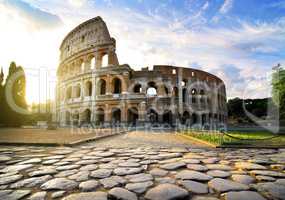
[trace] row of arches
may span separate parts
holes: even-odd
[[[106,67],[113,63],[108,62],[112,59],[109,58],[109,56],[113,56],[108,53],[101,53],[98,55],[94,55],[92,54],[84,58],[78,60],[68,65],[64,65],[61,67],[58,75],[62,77],[65,77],[69,75],[73,75],[77,73],[92,70],[99,67]]]
[[[221,114],[207,113],[200,114],[194,113],[190,114],[188,111],[184,111],[180,117],[175,116],[170,110],[166,110],[160,114],[154,109],[152,108],[147,110],[146,115],[144,120],[152,124],[167,124],[171,126],[175,123],[176,118],[180,119],[180,124],[191,126],[197,124],[203,125],[211,123],[212,121],[223,122],[225,117]],[[76,112],[71,115],[68,111],[66,114],[66,122],[75,122],[75,124],[81,124],[95,122],[96,125],[103,125],[107,120],[106,113],[103,108],[98,108],[95,112],[93,117],[90,109],[85,109],[82,113]],[[132,107],[127,110],[127,123],[130,125],[136,125],[138,121],[139,117],[139,112],[136,107]],[[116,107],[111,110],[109,122],[113,124],[117,124],[122,122],[122,117],[123,111],[119,108]]]

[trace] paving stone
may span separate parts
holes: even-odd
[[[213,164],[218,162],[219,161],[221,160],[218,158],[209,158],[207,159],[203,159],[202,162],[206,164]]]
[[[208,169],[206,166],[198,164],[187,164],[186,168],[187,167],[189,169],[196,171],[207,171]]]
[[[177,158],[182,156],[184,154],[180,153],[162,153],[164,154],[160,154],[157,156],[161,159],[164,159]]]
[[[275,180],[277,181],[274,183],[279,184],[285,185],[285,179],[277,179],[279,180]]]
[[[239,192],[228,192],[222,195],[222,197],[226,200],[266,200],[265,198],[258,193],[253,191],[241,191]]]
[[[62,199],[65,200],[108,200],[107,195],[107,194],[108,193],[99,191],[97,192],[88,192],[72,194]]]
[[[249,172],[251,173],[249,174],[258,175],[268,176],[277,177],[285,177],[285,174],[280,172],[275,171],[263,170],[254,170]]]
[[[100,179],[100,183],[102,184],[104,188],[108,189],[119,186],[126,183],[127,181],[123,178],[119,176],[113,176],[108,178],[102,179]]]
[[[280,170],[281,171],[285,169],[285,165],[279,164],[273,164],[269,166],[271,167],[271,168],[275,170]]]
[[[57,170],[53,168],[45,168],[47,169],[43,169],[35,171],[29,173],[29,176],[33,177],[36,176],[49,175],[56,174],[57,172]]]
[[[228,166],[229,165],[217,164],[207,164],[206,167],[211,170],[219,170],[228,171],[232,170],[232,167]]]
[[[0,163],[12,160],[12,158],[8,156],[2,155],[0,155]]]
[[[187,164],[199,164],[200,162],[200,160],[194,159],[183,159],[182,161]]]
[[[20,164],[34,164],[39,163],[43,160],[39,158],[32,158],[34,159],[30,159],[19,163]]]
[[[80,165],[63,165],[65,166],[60,166],[56,168],[56,170],[61,171],[69,170],[76,169],[80,167]]]
[[[216,170],[211,170],[207,172],[207,175],[209,175],[213,177],[225,178],[231,176],[231,173],[226,171]]]
[[[14,165],[8,166],[1,170],[0,171],[0,172],[4,173],[16,171],[26,170],[27,169],[33,167],[33,164],[26,164],[20,165],[21,164],[17,165]]]
[[[24,176],[20,174],[16,174],[14,175],[8,176],[0,178],[0,185],[3,185],[12,183],[16,181],[17,181],[23,177]]]
[[[18,200],[23,198],[30,194],[32,192],[29,190],[12,190],[14,191],[10,190],[4,190],[0,191],[0,199],[7,200]]]
[[[188,180],[193,180],[204,181],[208,181],[212,179],[213,177],[203,173],[191,170],[184,170],[182,171],[177,173],[176,177],[177,179]]]
[[[259,175],[255,177],[258,181],[275,181],[276,179],[272,177],[268,176],[265,176]]]
[[[244,190],[248,190],[250,188],[247,185],[236,182],[233,181],[220,178],[215,178],[208,182],[209,187],[214,189],[215,191],[219,192],[236,191]]]
[[[176,185],[172,184],[161,184],[157,186],[148,190],[145,196],[146,199],[153,200],[170,200],[181,199],[185,198],[189,195],[188,191]]]
[[[57,151],[53,151],[50,153],[55,154],[64,155],[69,154],[73,152],[72,150],[55,150]],[[58,157],[57,156],[57,158],[58,158]],[[62,157],[61,156],[61,158],[62,158]]]
[[[51,199],[52,197],[53,199],[63,197],[65,195],[66,191],[55,191],[57,192],[53,192],[51,195]]]
[[[157,178],[155,178],[155,181],[160,184],[169,183],[170,184],[174,184],[175,183],[175,179],[168,177],[159,178],[161,177]]]
[[[165,164],[160,166],[160,168],[168,170],[175,170],[179,168],[185,167],[187,165],[183,162],[173,162],[175,163],[171,163]]]
[[[243,175],[236,174],[232,175],[232,177],[233,181],[248,185],[256,181],[255,180],[253,177],[252,177],[248,175]]]
[[[92,171],[97,169],[99,167],[97,165],[93,164],[89,164],[84,166],[83,166],[78,169],[81,171]]]
[[[262,170],[267,168],[263,166],[258,164],[247,162],[237,162],[236,164],[235,162],[235,167],[243,170]]]
[[[126,176],[127,180],[128,178],[130,182],[139,182],[152,181],[153,179],[152,175],[151,174],[141,173],[139,174],[130,175]]]
[[[17,182],[10,185],[10,188],[14,188],[12,189],[19,188],[24,188],[22,187],[30,188],[41,185],[42,184],[46,182],[51,179],[52,179],[52,176],[48,175],[45,175],[45,176],[29,178],[21,180]]]
[[[138,199],[135,193],[131,192],[126,189],[118,187],[116,187],[112,189],[108,192],[109,197],[110,195],[112,199],[113,198],[120,200],[136,200]]]
[[[68,179],[79,181],[84,181],[88,180],[89,174],[91,172],[87,171],[79,171],[79,172],[73,175],[67,177],[70,178]]]
[[[148,188],[153,185],[153,182],[151,181],[147,181],[145,182],[129,183],[125,186],[126,188],[127,189],[131,191],[139,194],[144,193],[147,189]]]
[[[285,185],[279,184],[275,182],[274,183],[270,182],[266,183],[260,183],[256,184],[255,188],[260,192],[263,192],[268,198],[273,199],[280,199],[284,200],[285,198]]]
[[[47,160],[42,162],[42,164],[47,165],[53,164],[59,161],[58,159],[54,159],[50,160]]]
[[[192,193],[199,194],[207,194],[208,192],[208,186],[204,184],[198,182],[187,180],[183,181],[180,181],[179,184],[180,184],[185,188]]]
[[[190,199],[192,200],[220,200],[218,198],[206,196],[195,196]]]
[[[41,189],[46,190],[50,190],[54,189],[61,190],[71,190],[75,189],[78,185],[78,183],[74,181],[64,178],[57,178],[50,180],[45,183],[42,186],[41,184]]]
[[[54,176],[59,178],[66,177],[76,174],[78,171],[77,169],[73,169],[75,170],[70,170],[62,171],[54,175]]]
[[[114,169],[114,173],[117,175],[121,175],[120,176],[124,175],[128,175],[135,174],[139,173],[143,171],[143,168],[139,167],[141,168],[118,168]]]
[[[91,177],[96,178],[105,178],[109,177],[112,173],[112,170],[106,169],[97,169],[99,170],[92,171],[90,175]]]
[[[31,195],[28,199],[33,200],[45,200],[47,193],[48,192],[43,191],[41,192],[37,192]]]
[[[98,186],[99,185],[98,181],[94,180],[89,180],[87,181],[81,182],[79,185],[79,189],[84,192],[91,191],[95,190]]]
[[[151,170],[150,169],[149,173],[154,176],[166,176],[168,173],[168,171],[162,169],[156,168]]]
[[[123,163],[119,163],[118,166],[121,167],[138,167],[141,165],[139,163],[133,162],[121,162]]]

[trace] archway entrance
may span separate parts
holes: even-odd
[[[166,110],[163,114],[163,123],[167,124],[171,126],[172,124],[172,112],[168,110]]]
[[[102,125],[104,122],[104,110],[101,108],[100,108],[96,110],[95,121],[96,125]]]
[[[128,124],[132,126],[136,125],[139,115],[138,117],[138,109],[136,108],[131,108],[129,109],[128,110]]]
[[[121,110],[118,108],[116,108],[112,110],[112,123],[120,123],[121,121]]]
[[[190,116],[190,115],[188,111],[186,111],[183,113],[182,120],[183,121],[181,121],[183,125],[187,125],[188,124],[189,126]]]
[[[155,110],[151,109],[150,109],[148,113],[149,120],[151,124],[153,124],[158,123],[158,114]]]

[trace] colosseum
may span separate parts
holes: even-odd
[[[184,125],[189,127],[208,128],[216,128],[222,125],[226,124],[227,117],[226,100],[226,90],[223,81],[215,75],[196,69],[165,65],[156,65],[151,69],[145,67],[138,71],[134,70],[127,64],[119,64],[116,52],[116,40],[110,36],[107,26],[101,17],[95,17],[79,25],[70,32],[63,40],[60,47],[60,63],[57,72],[56,113],[56,118],[61,126],[68,126],[72,125],[79,126],[86,124],[91,124],[95,126],[126,125],[130,126],[147,125],[166,126],[173,127],[179,125]]]

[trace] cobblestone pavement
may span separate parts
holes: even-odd
[[[109,146],[113,141],[109,143],[105,140],[106,147],[101,143],[96,142],[75,147],[46,147],[26,146],[22,147],[0,146],[0,199],[35,199],[96,200],[118,199],[125,200],[147,199],[152,200],[188,199],[201,200],[213,200],[217,199],[240,200],[285,199],[285,149],[274,150],[270,149],[208,149],[194,146],[194,147],[187,146],[165,147],[159,145],[125,146]],[[117,138],[119,143],[124,139]]]

